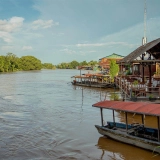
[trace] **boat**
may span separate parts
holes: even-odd
[[[101,125],[95,125],[99,133],[112,139],[128,144],[148,150],[155,152],[160,153],[160,104],[144,102],[140,102],[122,101],[102,101],[91,105],[94,107],[100,108],[101,118]],[[157,127],[153,128],[145,126],[144,119],[145,116],[156,116],[157,120]],[[107,125],[104,125],[103,118],[103,109],[105,109],[112,110],[113,116],[113,121],[107,121]],[[133,123],[129,124],[128,121],[128,116],[130,113],[135,114],[141,115],[141,123]],[[124,112],[125,116],[125,123],[115,121],[115,111],[117,111]]]
[[[74,80],[71,81],[72,85],[81,86],[87,87],[100,88],[113,88],[115,86],[110,77],[110,75],[96,74],[85,74],[81,75],[78,75],[70,77]]]

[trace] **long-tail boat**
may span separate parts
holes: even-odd
[[[89,87],[104,88],[111,88],[115,87],[114,83],[111,78],[110,75],[96,74],[85,74],[81,75],[75,76],[70,77],[73,79],[74,78],[71,83],[74,85],[81,86]]]
[[[118,141],[132,145],[145,149],[159,153],[160,153],[160,104],[151,103],[145,102],[118,101],[102,101],[91,105],[94,107],[100,108],[101,118],[101,125],[95,125],[99,133],[103,135]],[[144,117],[146,116],[155,116],[157,119],[157,127],[155,128],[147,127],[144,122]],[[104,125],[103,116],[103,109],[107,109],[112,110],[113,116],[113,121],[107,121],[107,125]],[[128,121],[128,116],[130,113],[137,114],[141,115],[142,121],[141,119],[141,123],[133,123],[129,124]],[[119,111],[124,112],[125,116],[125,123],[115,121],[115,111]]]

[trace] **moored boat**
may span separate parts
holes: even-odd
[[[160,104],[149,103],[143,102],[132,102],[112,101],[102,101],[92,105],[94,106],[92,107],[96,107],[100,108],[101,116],[101,125],[95,125],[95,126],[100,134],[121,142],[136,146],[137,147],[160,153]],[[156,116],[157,118],[157,128],[146,127],[144,123],[144,117],[145,115]],[[108,109],[113,111],[113,122],[109,121],[108,120],[107,125],[103,125],[103,109]],[[129,113],[140,114],[142,118],[142,123],[135,123],[129,124],[128,121],[128,115]],[[115,111],[123,111],[125,114],[125,123],[117,122],[115,122]]]
[[[74,79],[70,82],[74,85],[81,86],[89,87],[104,88],[108,88],[112,87],[113,88],[115,86],[113,81],[111,80],[110,75],[96,74],[85,74],[83,75],[73,76],[70,78]]]

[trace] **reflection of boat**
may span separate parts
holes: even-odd
[[[92,105],[94,106],[92,107],[96,107],[100,108],[101,114],[101,120],[102,126],[96,125],[95,126],[100,134],[107,136],[118,141],[133,145],[142,148],[153,151],[160,153],[160,142],[160,105],[158,104],[149,103],[141,102],[132,102],[112,101],[102,101]],[[157,122],[158,126],[156,130],[156,128],[150,128],[145,126],[144,123],[144,115],[149,115],[156,116],[157,118]],[[140,114],[142,118],[142,124],[136,123],[132,124],[128,124],[128,119],[127,114],[129,113],[133,113]],[[103,109],[109,109],[113,111],[113,122],[107,122],[106,126],[103,125]],[[127,122],[123,123],[115,122],[115,118],[114,113],[115,110],[125,112],[125,121]]]
[[[157,156],[153,158],[153,154],[150,152],[148,152],[145,150],[135,147],[134,146],[119,142],[112,139],[108,138],[105,136],[100,136],[96,145],[101,152],[100,157],[99,159],[103,160],[107,159],[120,160],[135,160],[140,159],[151,160],[149,159],[159,160],[160,156]]]

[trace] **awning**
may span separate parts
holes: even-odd
[[[128,102],[120,101],[103,101],[96,103],[91,106],[101,108],[108,109],[122,111],[127,112],[140,114],[156,116],[160,116],[160,104],[145,102],[136,102],[126,101]]]

